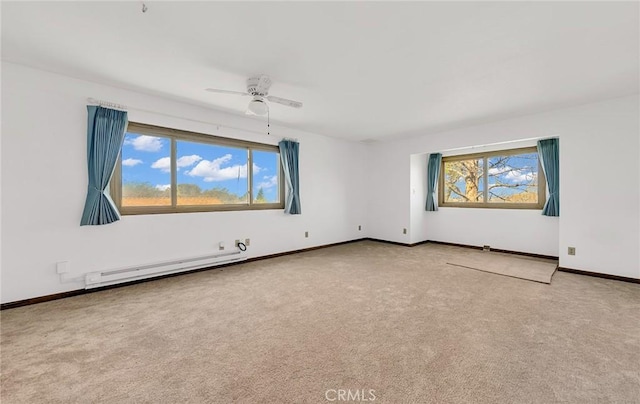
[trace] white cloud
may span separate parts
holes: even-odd
[[[529,170],[520,170],[509,166],[505,166],[500,168],[490,168],[488,174],[494,176],[501,176],[505,179],[511,182],[516,183],[521,183],[533,181],[535,174]]]
[[[159,184],[155,186],[155,188],[161,191],[164,191],[171,188],[171,185],[169,184]]]
[[[127,139],[124,143],[126,145],[133,145],[134,149],[140,151],[155,152],[159,151],[162,147],[162,143],[161,139],[152,136],[141,135],[131,140]]]
[[[273,176],[269,177],[270,176],[264,176],[263,179],[266,180],[257,184],[257,189],[261,189],[259,188],[266,189],[271,188],[277,186],[278,182],[278,178],[277,176]]]
[[[178,168],[191,166],[192,165],[201,160],[203,158],[197,155],[192,155],[188,156],[183,156],[177,159],[177,166]]]
[[[227,154],[211,161],[207,160],[200,160],[197,165],[185,173],[188,175],[194,177],[202,177],[205,182],[222,181],[247,177],[247,164],[239,165],[234,165],[226,167],[221,166],[232,160],[232,154]],[[253,169],[254,174],[260,172],[261,168],[254,164]]]
[[[132,167],[139,164],[143,163],[143,161],[138,159],[129,158],[124,160],[123,159],[122,164],[123,166]]]
[[[534,179],[534,175],[532,172],[528,171],[517,170],[513,170],[511,171],[505,175],[505,178],[513,182],[517,183],[528,182]]]
[[[489,172],[488,170],[489,175],[499,175],[504,174],[509,172],[514,169],[513,168],[509,166],[506,166],[498,168],[495,167],[489,168]]]
[[[170,172],[171,168],[171,166],[170,157],[163,157],[152,163],[151,167],[157,169],[159,169],[164,172]]]
[[[202,157],[195,155],[191,155],[189,156],[185,156],[178,158],[176,163],[178,171],[182,168],[190,166],[199,161],[202,160]],[[170,157],[163,157],[154,162],[151,166],[152,168],[159,169],[164,172],[171,172],[171,164]]]

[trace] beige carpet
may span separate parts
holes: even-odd
[[[491,273],[548,284],[551,283],[552,277],[557,267],[557,261],[495,252],[471,250],[462,254],[452,256],[448,264]]]
[[[410,248],[366,241],[216,270],[181,276],[1,312],[2,403],[326,403],[326,390],[355,389],[373,390],[378,403],[636,403],[640,396],[640,285],[558,272],[551,286],[447,265],[451,258],[470,250],[430,244]]]

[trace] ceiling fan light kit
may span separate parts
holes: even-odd
[[[249,102],[248,109],[253,113],[257,115],[265,115],[268,111],[268,107],[266,103],[261,99],[257,97],[253,97],[255,98]]]

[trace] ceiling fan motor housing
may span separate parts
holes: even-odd
[[[262,96],[263,97],[267,95],[270,87],[272,83],[271,79],[265,75],[251,77],[247,79],[247,91],[249,94]]]

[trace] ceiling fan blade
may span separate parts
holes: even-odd
[[[246,96],[251,94],[249,94],[245,92],[241,92],[225,90],[208,88],[204,90],[206,91],[216,93],[230,94]]]
[[[300,108],[304,105],[300,102],[286,99],[274,96],[267,96],[266,98],[268,101],[276,103],[295,108]]]
[[[256,88],[257,86],[257,91],[262,94],[268,94],[269,88],[271,87],[272,81],[270,77],[266,75],[260,75],[258,81]]]

